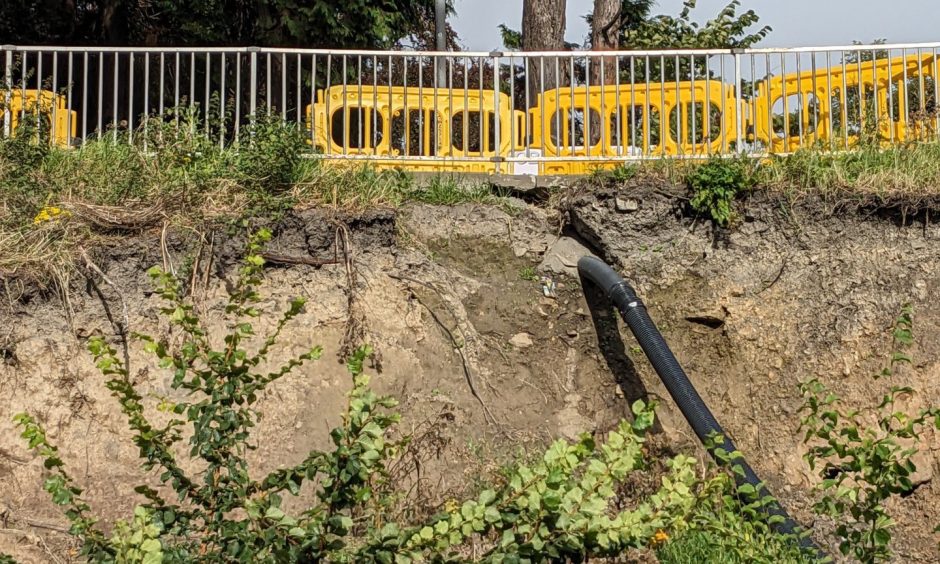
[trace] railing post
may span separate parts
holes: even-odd
[[[249,47],[250,57],[250,109],[249,113],[250,119],[254,119],[257,106],[257,56],[260,49],[259,47]]]
[[[8,138],[11,134],[11,121],[12,115],[10,109],[12,98],[12,81],[13,45],[4,45],[2,47],[5,52],[5,59],[4,82],[3,87],[5,92],[5,96],[3,112],[3,135]]]
[[[734,61],[735,68],[734,72],[735,80],[735,101],[736,109],[735,113],[736,139],[736,150],[739,154],[744,152],[743,125],[743,111],[744,107],[742,87],[741,55],[744,50],[738,49],[733,49]]]
[[[500,52],[494,51],[489,54],[493,57],[494,91],[494,129],[495,171],[498,175],[501,171],[501,163],[503,159],[501,148],[501,127],[499,97],[500,91],[500,73],[499,62]],[[481,148],[485,146],[485,138],[481,127],[481,137],[480,144]]]

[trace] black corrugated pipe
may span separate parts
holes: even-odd
[[[579,273],[603,290],[608,299],[615,305],[677,405],[704,446],[708,447],[718,437],[722,438],[721,444],[713,444],[710,453],[719,463],[724,462],[713,452],[719,448],[728,453],[738,452],[736,446],[725,433],[696,390],[648,314],[646,308],[631,286],[608,265],[595,257],[585,256],[578,261]],[[734,462],[743,470],[743,476],[734,473],[738,485],[749,484],[754,487],[760,500],[768,496],[775,500],[746,461],[742,458],[736,458]],[[778,533],[798,535],[800,529],[779,503],[774,500],[764,508],[768,514],[783,517],[782,522],[775,522],[773,526]],[[808,535],[799,535],[800,544],[822,558],[826,555],[816,546]]]

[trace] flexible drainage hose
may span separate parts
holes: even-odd
[[[710,448],[710,453],[720,463],[726,461],[716,455],[716,449],[722,449],[726,453],[737,453],[735,445],[725,433],[692,384],[648,314],[645,306],[637,296],[633,288],[609,266],[597,258],[586,256],[577,261],[579,273],[603,290],[608,298],[617,308],[672,397],[689,423],[702,444]],[[749,484],[754,487],[759,499],[772,498],[756,474],[743,458],[738,457],[733,462],[743,471],[743,475],[734,474],[738,485]],[[769,515],[783,518],[774,520],[774,527],[777,532],[790,535],[798,535],[799,527],[777,502],[773,501],[764,508]],[[807,535],[799,537],[802,546],[817,553],[820,557],[825,556]]]

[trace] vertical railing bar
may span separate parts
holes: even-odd
[[[621,89],[621,79],[620,56],[616,54],[615,59],[615,81],[614,79],[616,115],[615,116],[617,136],[617,147],[615,153],[617,157],[623,157],[623,146],[626,140],[622,127],[622,110],[620,93]],[[631,85],[631,93],[632,91],[632,83]]]
[[[787,92],[788,88],[788,81],[786,71],[786,58],[784,53],[780,53],[781,63],[782,97],[783,104],[784,124],[783,130],[784,150],[785,154],[790,152],[790,124],[789,119],[788,96]]]
[[[43,87],[42,80],[42,74],[43,52],[39,51],[37,54],[37,66],[36,87],[37,93],[41,93]],[[42,103],[41,96],[37,97],[36,117],[36,129],[37,141],[40,141],[39,137],[41,134],[41,107]],[[26,102],[25,93],[22,102],[25,108]]]
[[[302,129],[303,120],[302,117],[302,109],[303,105],[302,98],[303,97],[302,90],[302,55],[298,52],[296,55],[296,75],[295,79],[296,83],[296,95],[295,99],[296,107],[296,122],[299,129]]]
[[[21,73],[21,96],[20,121],[25,122],[27,118],[26,93],[27,87],[27,78],[28,56],[28,52],[23,52],[20,60],[22,64]],[[9,54],[12,62],[12,51],[6,52]],[[37,62],[38,64],[39,55],[37,52]],[[10,71],[12,77],[12,66]],[[11,124],[11,134],[13,133]],[[37,85],[39,80],[37,76]],[[39,90],[38,85],[36,90]]]
[[[105,52],[98,52],[98,68],[99,72],[98,81],[98,116],[97,139],[102,139],[104,134],[103,110],[104,88],[104,76],[105,56]]]
[[[72,125],[72,102],[73,88],[72,84],[73,66],[73,51],[68,51],[67,80],[67,96],[66,119],[66,132],[65,136],[66,142],[66,147],[71,147],[72,143],[71,127]]]
[[[112,125],[111,123],[113,141],[117,143],[118,133],[118,104],[119,66],[119,53],[115,51],[114,56],[113,91]]]
[[[234,107],[234,139],[233,143],[237,146],[239,141],[240,127],[240,123],[241,89],[241,66],[242,54],[239,52],[234,53],[236,69],[235,74],[235,85],[234,92],[235,96]]]
[[[774,143],[776,135],[773,125],[773,102],[771,62],[771,58],[770,54],[765,54],[766,81],[766,109],[767,107],[768,155],[774,152]]]
[[[418,157],[430,156],[428,148],[429,144],[429,140],[425,134],[426,126],[426,117],[424,103],[423,76],[425,57],[416,57],[416,61],[418,66],[418,121]],[[410,119],[409,122],[408,120],[410,130]]]
[[[835,132],[834,123],[834,117],[832,113],[832,76],[831,51],[826,51],[826,66],[827,88],[827,101],[826,114],[828,117],[828,129],[827,138],[829,142],[829,147],[831,151],[834,148],[833,143],[833,136]]]
[[[562,129],[562,123],[563,119],[560,104],[560,56],[556,55],[555,58],[555,89],[556,93],[555,98],[555,109],[557,140],[553,140],[556,146],[556,151],[560,157],[561,152],[560,150],[564,144],[565,130]]]
[[[211,52],[205,52],[205,104],[203,109],[205,132],[207,136],[209,135],[210,125],[209,123],[210,119],[210,99],[211,95],[210,91],[211,81]]]
[[[692,152],[693,156],[698,155],[699,140],[696,134],[697,124],[696,116],[697,112],[696,95],[695,68],[695,59],[694,55],[690,55],[690,73],[691,77],[690,82],[691,94],[690,98],[691,102],[691,106],[689,111],[690,115],[688,117],[691,122],[691,138]],[[706,92],[706,102],[708,99],[708,95]]]
[[[257,51],[251,51],[249,62],[249,91],[249,120],[256,119],[257,104],[258,60]]]
[[[326,132],[327,142],[324,150],[328,154],[332,154],[332,147],[335,142],[333,134],[333,124],[331,104],[332,94],[331,95],[332,72],[332,54],[327,54],[327,68],[325,72],[325,86],[324,95],[326,116],[325,114],[324,122],[321,126]]]
[[[864,110],[865,106],[864,85],[862,66],[862,62],[861,49],[856,49],[856,59],[859,101],[859,105],[858,109],[859,113],[859,137],[860,141],[864,135]],[[905,76],[905,84],[906,82],[906,74]]]
[[[267,113],[270,114],[272,107],[272,95],[271,54],[269,51],[266,55],[266,87],[265,91],[266,107]]]
[[[133,145],[133,138],[134,126],[133,122],[134,100],[134,54],[132,51],[129,55],[128,90],[128,143]]]
[[[750,54],[751,70],[751,111],[752,145],[751,150],[756,153],[757,143],[757,114],[758,104],[756,72],[756,64],[755,55]],[[745,138],[749,134],[745,131]]]
[[[48,133],[50,141],[55,140],[55,129],[57,121],[57,100],[59,95],[58,88],[58,51],[53,50],[52,55],[53,59],[52,78],[52,92],[53,96],[51,102],[51,117],[50,130]]]
[[[403,55],[403,120],[403,141],[404,159],[410,157],[411,150],[410,137],[410,106],[408,96],[408,76],[407,72],[408,66],[407,55]]]
[[[887,91],[889,114],[889,141],[893,144],[895,141],[895,123],[894,100],[894,92],[893,94],[894,85],[892,67],[891,53],[889,51],[887,59],[887,76],[888,82],[887,87]]]
[[[876,136],[880,137],[880,124],[881,120],[879,103],[878,88],[878,79],[879,75],[878,70],[878,58],[877,49],[872,49],[872,75],[873,97],[874,115]]]
[[[574,157],[576,152],[575,116],[575,74],[574,55],[569,55],[569,62],[570,72],[569,76],[570,88],[570,105],[567,118],[569,123],[569,128],[570,155]]]
[[[525,140],[524,144],[525,148],[525,158],[531,158],[530,148],[532,137],[532,129],[534,126],[530,119],[530,102],[531,98],[530,79],[530,70],[531,57],[523,57],[524,73],[523,77],[524,81],[524,106]]]
[[[817,52],[815,50],[810,54],[811,58],[811,68],[812,78],[811,80],[813,95],[810,101],[815,103],[808,109],[812,112],[813,124],[813,133],[814,145],[818,147],[819,141],[818,120],[820,99],[819,99],[817,87],[817,73],[816,56]]]
[[[191,116],[190,115],[192,133],[195,134],[196,123],[197,119],[196,114],[197,112],[195,96],[196,64],[196,54],[193,50],[190,57],[190,80],[189,101]]]
[[[363,133],[365,114],[362,108],[362,56],[358,54],[357,59],[357,101],[358,105],[357,109],[358,117],[357,137],[358,147],[361,150],[363,143]]]
[[[372,148],[373,154],[378,155],[379,133],[377,126],[379,114],[378,109],[378,92],[377,88],[378,84],[378,57],[373,54],[373,81],[372,120],[372,124],[371,124],[373,136]]]
[[[478,58],[479,84],[478,114],[479,128],[479,147],[480,157],[483,158],[488,149],[487,143],[489,138],[485,133],[484,126],[484,116],[485,112],[484,95],[484,76],[483,69],[485,65],[485,60],[482,56]]]
[[[908,86],[909,79],[908,74],[908,68],[906,53],[906,49],[902,49],[903,89],[904,94],[902,98],[904,105],[902,116],[904,119],[904,124],[905,140],[909,139],[910,117]]]
[[[803,123],[805,118],[804,113],[806,109],[806,102],[802,88],[802,80],[801,63],[802,55],[798,52],[796,55],[796,92],[798,96],[798,110],[799,114],[798,125],[798,134],[799,136],[798,149],[803,148],[804,140],[804,130]]]
[[[164,95],[165,81],[164,76],[165,54],[161,50],[160,54],[159,65],[160,70],[159,83],[159,99],[158,103],[159,107],[159,113],[161,125],[163,121],[164,109]]]
[[[744,148],[743,137],[743,112],[744,108],[742,87],[743,75],[741,69],[741,53],[735,53],[735,69],[736,117],[736,152],[742,153]]]
[[[509,96],[510,102],[510,110],[509,114],[510,118],[510,145],[509,154],[511,154],[515,151],[517,138],[516,139],[515,116],[514,97],[515,91],[515,64],[513,55],[510,53],[509,60],[509,72],[510,92]]]
[[[316,110],[315,106],[316,102],[316,83],[317,55],[312,53],[311,58],[311,74],[310,97],[310,114],[308,126],[310,130],[311,152],[316,153],[316,140],[315,136],[316,128]],[[328,142],[324,149],[325,151],[328,146]],[[329,135],[328,128],[327,131]]]
[[[82,107],[82,146],[84,146],[87,141],[87,109],[89,100],[88,97],[88,84],[89,54],[87,50],[83,52],[83,94],[82,98],[83,102]]]
[[[605,70],[604,55],[600,55],[600,82],[599,86],[601,94],[600,95],[600,117],[598,125],[600,129],[599,135],[601,148],[601,155],[606,156],[608,151],[605,142],[606,135],[604,129],[610,129],[603,126],[609,121],[606,119],[605,104],[606,91]]]
[[[286,122],[287,118],[287,65],[286,52],[281,52],[281,59],[281,98],[282,106],[281,110],[282,116],[282,121]]]
[[[644,107],[642,108],[641,119],[643,127],[643,132],[645,139],[645,145],[643,153],[648,157],[652,157],[651,136],[651,108],[651,82],[650,58],[647,54],[644,61],[645,66],[644,70],[645,84],[645,90],[643,99]],[[633,60],[631,57],[631,65]],[[635,109],[635,102],[633,106]]]
[[[934,110],[936,123],[935,132],[935,137],[940,134],[940,60],[937,56],[937,49],[933,47],[932,52],[934,71]]]
[[[630,89],[630,106],[628,130],[630,134],[629,144],[627,147],[627,156],[634,156],[636,144],[636,118],[635,114],[636,102],[635,57],[631,55],[629,59],[630,77],[629,87]],[[622,105],[618,99],[618,132],[620,136],[620,143],[621,147],[619,150],[621,157],[624,153],[623,145],[628,141],[624,138]],[[619,85],[620,73],[618,70],[618,94],[620,90]],[[641,157],[645,152],[645,147],[641,151]]]
[[[12,134],[12,120],[13,114],[10,109],[12,102],[13,79],[12,75],[13,59],[13,52],[10,50],[5,50],[4,86],[5,88],[4,95],[3,118],[3,136],[8,139]],[[23,67],[25,70],[25,52],[22,59],[23,61]]]
[[[843,127],[844,149],[849,149],[849,94],[849,90],[847,74],[849,69],[846,61],[847,51],[842,51],[842,58],[841,62],[842,70],[842,99],[841,108]]]
[[[711,155],[712,151],[711,124],[711,88],[710,65],[710,56],[704,55],[704,74],[706,98],[705,106],[703,111],[704,127],[704,146],[706,155]],[[754,61],[753,56],[751,57],[752,67],[752,97],[754,97],[753,77],[754,73],[753,69]],[[719,96],[719,104],[723,106],[725,102],[723,94]]]
[[[536,107],[542,107],[546,98],[544,95],[545,90],[544,71],[544,55],[539,55],[539,82],[538,84],[539,90],[536,94]],[[543,157],[547,156],[546,147],[546,113],[543,107],[543,111],[539,112],[540,126],[541,131],[540,136],[541,151],[540,156]]]
[[[723,155],[727,153],[729,147],[727,141],[726,128],[725,126],[728,120],[723,117],[722,122],[720,125],[721,139],[721,148],[720,153]],[[725,91],[725,67],[726,59],[725,55],[720,55],[720,68],[719,68],[722,90]],[[727,112],[722,111],[723,116]]]
[[[494,151],[497,158],[495,166],[495,171],[498,175],[501,171],[501,160],[502,156],[501,141],[501,121],[499,99],[500,69],[499,56],[493,56],[493,68],[494,84],[493,88],[494,98],[494,126],[495,130],[494,137]]]
[[[142,116],[143,136],[143,149],[146,153],[148,146],[149,108],[150,71],[150,51],[145,52],[144,65],[144,110]]]
[[[590,159],[591,153],[592,139],[590,129],[591,121],[590,117],[591,113],[590,94],[590,76],[591,68],[590,70],[591,58],[587,53],[585,56],[585,71],[584,104],[582,111],[582,137],[586,156]]]
[[[666,110],[665,68],[665,56],[660,55],[660,62],[661,66],[660,71],[660,132],[661,157],[667,155],[665,141],[669,135],[668,125],[669,119],[669,114]]]
[[[220,149],[224,149],[225,145],[226,123],[225,115],[226,101],[226,67],[225,52],[220,53],[220,100],[219,117],[220,121],[219,132]]]
[[[173,109],[176,134],[178,137],[179,121],[180,91],[181,55],[178,51],[175,54],[175,67],[174,80],[175,84],[174,91],[174,105]]]
[[[389,136],[387,145],[389,149],[389,154],[391,155],[394,148],[394,130],[393,126],[394,118],[394,103],[392,86],[393,82],[394,60],[391,54],[388,57],[388,78],[387,82],[388,92],[388,109],[387,113],[389,122],[386,125],[389,132]]]
[[[677,54],[675,57],[675,70],[676,104],[676,120],[677,149],[680,156],[684,156],[684,147],[685,137],[682,130],[687,130],[686,124],[683,116],[684,104],[682,98],[680,84],[680,58]]]
[[[342,55],[342,93],[341,106],[343,130],[343,140],[342,153],[344,156],[348,154],[349,144],[349,128],[350,114],[347,96],[347,80],[348,74],[347,55]]]
[[[924,97],[925,93],[925,89],[923,69],[923,52],[921,48],[917,48],[917,59],[919,82],[920,95],[919,100],[920,101],[919,108],[921,112],[925,112],[925,101]]]

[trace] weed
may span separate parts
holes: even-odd
[[[717,225],[726,226],[734,219],[734,201],[744,191],[752,186],[752,178],[748,169],[749,164],[743,160],[720,159],[716,158],[691,169],[687,176],[687,183],[692,195],[690,203],[692,209],[711,218]]]
[[[653,405],[633,404],[633,422],[623,422],[600,442],[588,433],[576,442],[555,441],[540,457],[503,467],[500,480],[484,485],[474,498],[446,503],[442,511],[426,520],[396,522],[390,518],[402,512],[389,511],[404,495],[392,488],[388,471],[410,439],[395,440],[389,433],[399,420],[394,399],[373,393],[364,370],[369,348],[360,348],[346,361],[353,383],[342,425],[332,431],[333,450],[311,451],[301,463],[254,479],[244,454],[251,448],[251,432],[261,415],[252,407],[264,391],[322,353],[318,346],[287,360],[272,372],[261,371],[282,329],[303,311],[304,300],[293,300],[271,333],[257,346],[250,345],[261,299],[257,290],[262,278],[262,246],[271,236],[263,230],[252,237],[225,309],[230,328],[219,350],[192,304],[183,297],[179,279],[155,267],[149,272],[165,305],[160,309],[177,335],[165,340],[135,335],[161,368],[172,371],[171,387],[183,393],[176,402],[165,399],[158,405],[160,424],[152,423],[146,403],[120,354],[101,337],[89,339],[89,350],[123,412],[147,475],[158,469],[161,485],[175,493],[170,498],[147,483],[134,489],[148,500],[127,520],[118,522],[108,537],[42,426],[28,413],[15,416],[23,438],[43,459],[48,473],[44,485],[56,505],[62,506],[81,547],[80,556],[89,562],[354,561],[381,562],[439,560],[481,548],[493,562],[511,558],[580,560],[587,556],[616,556],[628,548],[660,543],[674,527],[682,528],[696,506],[699,490],[715,496],[728,481],[698,480],[695,460],[680,454],[665,462],[668,471],[655,494],[626,509],[615,503],[615,492],[630,473],[643,468],[645,435],[654,422]],[[283,495],[297,495],[308,482],[313,488],[313,504],[293,515],[282,507]]]
[[[822,497],[815,506],[816,511],[836,519],[841,553],[853,556],[865,564],[886,561],[892,557],[890,546],[894,522],[884,506],[891,497],[909,493],[914,487],[911,478],[916,470],[913,458],[918,451],[923,430],[932,424],[940,429],[940,409],[929,407],[912,414],[902,410],[899,404],[917,392],[910,387],[890,385],[878,405],[859,410],[845,408],[838,396],[816,378],[799,386],[805,398],[801,411],[804,415],[801,424],[809,450],[805,457],[811,469],[818,472]],[[902,366],[910,364],[911,359],[905,351],[913,340],[912,308],[906,305],[897,319],[892,338],[894,346],[887,367],[873,378],[877,381],[889,378]]]
[[[535,281],[539,279],[538,275],[534,267],[528,266],[521,269],[519,273],[520,279],[524,281]]]

